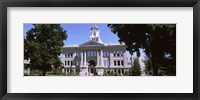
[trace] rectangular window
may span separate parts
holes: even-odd
[[[70,53],[68,53],[67,57],[70,57]]]
[[[88,53],[87,55],[90,56],[90,52],[88,50],[87,54]]]
[[[117,52],[117,57],[121,56],[120,55],[120,52],[118,50]]]
[[[66,60],[65,62],[65,67],[66,65]]]
[[[122,59],[121,64],[123,67],[124,65],[124,61]]]
[[[109,52],[107,52],[107,57],[109,57]]]
[[[106,60],[104,60],[104,66],[108,66],[106,64]]]
[[[94,50],[94,56],[96,56],[96,52]]]
[[[103,52],[103,56],[106,57],[106,52]]]
[[[119,67],[120,65],[120,61],[118,59],[117,64]]]
[[[93,56],[93,52],[91,50],[90,54],[91,52],[91,56]]]
[[[71,67],[73,65],[73,61],[71,61]]]
[[[69,60],[67,65],[69,65],[70,61],[69,63]]]
[[[114,60],[114,66],[116,66],[116,60]]]
[[[71,57],[73,57],[73,53],[71,53]]]
[[[109,57],[109,52],[105,51],[103,54],[104,57]]]

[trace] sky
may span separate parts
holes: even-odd
[[[64,41],[65,45],[69,45],[76,44],[78,45],[88,41],[91,34],[90,30],[91,28],[94,24],[61,24],[61,26],[63,29],[67,31],[68,39]],[[118,43],[119,38],[118,38],[116,34],[113,34],[109,28],[108,29],[107,24],[95,24],[99,27],[100,31],[100,37],[103,43]],[[31,24],[24,24],[24,35],[26,38],[26,32],[32,28],[35,27]]]

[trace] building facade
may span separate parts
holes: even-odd
[[[61,58],[60,58],[64,65],[63,73],[71,73],[76,74],[82,76],[88,76],[101,75],[113,73],[120,75],[122,75],[126,73],[130,68],[133,62],[133,59],[126,50],[126,46],[123,44],[115,44],[111,43],[105,44],[103,43],[100,37],[100,30],[97,25],[93,25],[91,29],[91,36],[90,34],[89,40],[82,44],[78,45],[67,45],[62,48],[61,52]]]

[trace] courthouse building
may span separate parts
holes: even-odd
[[[64,65],[63,73],[75,73],[81,76],[87,76],[100,75],[104,75],[106,72],[107,74],[114,73],[120,75],[122,75],[127,72],[130,68],[133,61],[133,59],[126,50],[126,46],[123,44],[118,44],[120,43],[115,44],[111,43],[105,44],[103,43],[100,37],[100,30],[97,25],[93,25],[90,31],[92,33],[91,34],[89,38],[86,42],[79,45],[67,45],[62,48],[61,58],[60,58]]]

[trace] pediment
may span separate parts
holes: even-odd
[[[80,45],[80,47],[83,46],[104,46],[104,44],[98,42],[92,41],[88,41]]]

